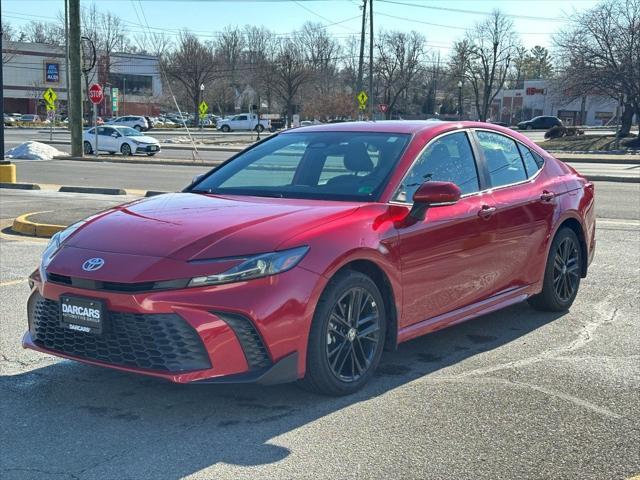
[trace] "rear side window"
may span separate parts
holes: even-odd
[[[477,131],[477,136],[485,157],[486,163],[489,173],[492,187],[496,187],[521,182],[528,178],[518,147],[515,141],[507,137],[496,133],[484,131]]]
[[[535,175],[537,171],[541,168],[543,162],[541,158],[535,154],[529,149],[522,144],[518,144],[519,149],[526,169],[526,172],[529,178]]]
[[[462,194],[467,194],[479,191],[479,183],[475,160],[467,135],[463,131],[443,136],[432,143],[428,147],[415,163],[400,186],[394,197],[395,201],[411,202],[415,192],[422,183],[429,181],[445,181],[455,183],[461,190]]]

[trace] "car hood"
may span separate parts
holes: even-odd
[[[144,135],[142,136],[126,137],[129,139],[134,140],[141,143],[147,143],[158,144],[159,142],[157,139],[149,136]]]
[[[66,246],[95,251],[168,258],[185,261],[232,257],[274,251],[286,240],[307,230],[353,213],[362,204],[353,202],[345,202],[234,196],[225,197],[212,195],[185,193],[176,193],[157,196],[117,207],[93,218],[77,231],[65,242]]]

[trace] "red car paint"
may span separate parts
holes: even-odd
[[[383,272],[389,287],[388,300],[394,313],[391,342],[399,343],[521,301],[541,290],[545,263],[552,238],[564,221],[577,222],[589,264],[595,249],[594,185],[516,131],[490,124],[470,122],[413,122],[348,123],[309,127],[305,131],[344,131],[410,133],[411,139],[377,202],[349,202],[176,193],[140,200],[110,210],[91,219],[66,241],[47,269],[47,273],[126,284],[188,278],[222,272],[239,262],[239,256],[308,245],[309,252],[295,268],[274,276],[223,285],[134,293],[118,293],[74,287],[32,276],[34,294],[56,302],[63,293],[103,300],[109,311],[145,314],[176,313],[196,330],[209,356],[212,368],[176,373],[120,366],[37,346],[28,331],[23,338],[24,347],[103,366],[155,376],[181,383],[224,378],[249,372],[248,362],[235,332],[216,312],[236,313],[248,318],[256,328],[273,365],[297,352],[295,378],[304,377],[308,336],[317,300],[333,275],[351,262],[369,262]],[[424,221],[409,216],[411,205],[391,201],[394,191],[419,154],[431,140],[451,130],[490,130],[513,138],[544,158],[544,166],[533,179],[515,185],[486,190],[462,198],[454,204],[428,209]],[[82,271],[83,261],[99,255],[106,263],[99,273]],[[218,258],[226,259],[214,264],[198,261]]]

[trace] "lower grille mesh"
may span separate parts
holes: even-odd
[[[228,324],[237,336],[250,369],[255,369],[267,367],[272,363],[262,340],[255,327],[250,320],[242,316],[225,312],[213,312]]]
[[[211,368],[208,355],[197,332],[176,314],[136,314],[117,312],[108,312],[108,330],[99,336],[65,329],[59,323],[59,303],[42,297],[36,293],[37,298],[31,299],[29,312],[33,341],[38,346],[87,359],[101,361],[115,365],[169,372],[181,372]]]

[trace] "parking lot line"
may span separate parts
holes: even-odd
[[[0,287],[10,286],[13,285],[26,282],[26,279],[16,279],[18,280],[13,280],[2,282],[0,282]]]

